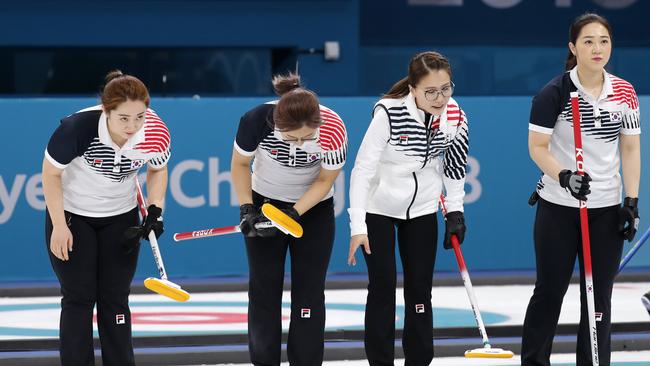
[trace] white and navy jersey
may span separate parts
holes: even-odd
[[[529,130],[545,134],[551,135],[549,148],[552,155],[559,163],[562,169],[576,170],[576,166],[570,93],[577,90],[579,94],[579,107],[581,118],[582,145],[585,171],[593,178],[587,202],[587,207],[594,208],[610,206],[620,204],[622,188],[620,169],[619,140],[620,134],[637,135],[641,133],[639,104],[635,90],[630,83],[604,71],[604,83],[601,95],[596,99],[586,93],[577,76],[577,69],[575,68],[549,82],[533,99],[529,126]],[[578,207],[579,203],[568,191],[560,186],[557,177],[550,177],[544,174],[537,185],[537,191],[542,198],[556,204],[572,207]]]
[[[365,219],[366,213],[378,214],[401,219],[410,219],[436,212],[438,208],[438,200],[444,186],[446,193],[447,211],[463,211],[464,186],[469,145],[468,124],[467,117],[455,100],[451,97],[441,116],[430,116],[427,120],[424,112],[417,107],[411,94],[401,99],[382,99],[374,106],[374,115],[357,155],[351,178],[350,189],[350,203],[351,235],[367,234]]]
[[[63,169],[62,179],[64,210],[77,214],[90,217],[106,217],[121,214],[129,211],[137,205],[135,183],[136,172],[147,163],[150,168],[160,169],[166,166],[170,157],[170,135],[166,126],[153,110],[147,109],[144,126],[120,148],[112,141],[108,129],[106,116],[99,105],[79,111],[63,119],[51,137],[44,155],[56,168]]]
[[[347,155],[347,133],[343,121],[333,110],[321,105],[320,108],[322,123],[317,132],[317,139],[313,141],[305,141],[301,146],[283,141],[281,133],[274,127],[273,112],[277,100],[259,106],[251,110],[242,116],[234,145],[237,152],[244,156],[253,157],[252,189],[263,196],[287,202],[297,202],[317,178],[321,168],[329,170],[338,170],[344,166]],[[333,189],[322,199],[327,199],[333,195]]]

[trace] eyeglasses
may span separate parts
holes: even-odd
[[[303,143],[303,142],[314,141],[318,140],[318,136],[316,135],[312,135],[309,137],[294,138],[294,137],[289,138],[285,138],[283,133],[281,139],[283,142],[297,144],[299,145]]]
[[[291,143],[300,144],[303,142],[314,141],[318,139],[317,137],[311,137],[307,138],[295,138],[287,139],[283,138],[282,141],[287,143]]]
[[[450,85],[444,87],[440,90],[425,90],[424,95],[426,100],[430,101],[434,101],[439,97],[437,96],[441,95],[444,97],[450,97],[453,93],[453,92],[455,85],[453,82],[450,82]]]

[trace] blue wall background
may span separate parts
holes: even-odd
[[[471,270],[533,269],[534,265],[531,230],[534,210],[525,204],[539,173],[528,157],[526,142],[530,98],[549,80],[563,70],[569,23],[584,11],[595,11],[609,18],[614,30],[614,49],[608,69],[631,82],[642,96],[641,105],[650,103],[650,32],[640,30],[650,12],[650,1],[632,0],[175,0],[99,0],[95,1],[61,0],[13,0],[0,3],[0,48],[41,47],[196,47],[235,48],[252,55],[222,60],[220,67],[236,81],[249,82],[251,72],[269,73],[264,62],[249,64],[256,51],[278,47],[302,50],[322,48],[324,41],[339,41],[342,57],[336,62],[326,62],[320,54],[301,54],[298,59],[303,80],[322,97],[322,102],[338,111],[349,129],[351,152],[349,163],[337,184],[337,234],[330,272],[364,271],[363,265],[350,269],[346,264],[348,246],[347,203],[347,182],[375,97],[384,91],[406,74],[408,61],[414,53],[434,49],[450,57],[459,99],[471,122],[471,160],[467,214],[469,229],[464,250]],[[247,272],[242,239],[236,235],[174,244],[170,237],[173,232],[233,224],[239,215],[229,181],[231,145],[240,114],[266,99],[240,98],[154,98],[153,105],[171,128],[174,142],[166,220],[167,233],[161,243],[168,270],[173,277],[236,275]],[[4,138],[0,148],[0,251],[0,281],[53,279],[44,244],[44,205],[40,184],[40,168],[44,146],[61,117],[97,102],[92,97],[57,99],[0,99],[0,125]],[[641,195],[641,232],[649,227],[650,200],[644,199],[649,167],[643,167]],[[143,246],[138,276],[157,274],[148,247]],[[42,58],[6,63],[14,75],[30,75],[30,63],[46,63]],[[455,270],[455,261],[450,252],[439,253],[437,270]],[[650,267],[650,249],[644,247],[628,266]],[[648,137],[642,136],[643,157],[649,157]],[[517,174],[517,184],[506,184],[511,175]]]
[[[310,86],[322,94],[354,95],[358,92],[358,65],[359,43],[358,34],[359,2],[355,0],[301,1],[294,0],[276,1],[263,0],[249,1],[196,0],[192,1],[173,0],[167,1],[146,0],[140,1],[103,0],[82,2],[66,0],[58,1],[27,0],[18,2],[13,1],[0,3],[0,46],[33,47],[37,46],[112,47],[242,47],[296,47],[300,49],[323,48],[324,42],[336,40],[340,42],[342,58],[336,62],[326,62],[321,55],[300,57],[300,71],[309,77]],[[235,63],[226,66],[233,71],[241,66]],[[338,81],[334,83],[329,75],[336,75]]]
[[[0,7],[0,47],[242,47],[295,47],[299,49],[322,48],[325,41],[339,41],[341,48],[341,59],[334,62],[325,61],[321,55],[304,55],[299,56],[300,70],[309,86],[322,95],[379,95],[406,74],[408,61],[416,52],[432,49],[439,50],[450,58],[458,91],[464,95],[534,95],[544,83],[562,71],[567,52],[568,28],[573,18],[587,11],[595,11],[607,17],[613,26],[614,51],[609,66],[610,71],[631,82],[640,94],[650,94],[650,33],[641,29],[650,11],[650,2],[639,0],[322,0],[191,0],[152,0],[130,1],[118,0],[74,1],[23,0],[1,2]],[[241,70],[240,60],[224,60],[224,69]],[[16,73],[23,69],[18,64]],[[245,74],[234,77],[246,78]]]
[[[245,111],[267,100],[259,98],[166,99],[154,98],[151,105],[167,123],[172,133],[173,154],[170,166],[170,183],[165,216],[166,232],[161,240],[161,248],[168,271],[173,278],[245,274],[247,270],[243,240],[239,235],[235,235],[175,243],[171,239],[172,233],[235,224],[238,218],[238,208],[229,179],[231,149],[239,118]],[[470,270],[533,269],[534,261],[531,230],[534,212],[526,203],[539,174],[527,153],[527,131],[530,97],[459,97],[458,101],[469,116],[471,140],[471,161],[467,191],[466,217],[469,229],[463,248]],[[0,99],[0,120],[4,137],[0,150],[3,160],[0,166],[0,281],[13,281],[54,279],[47,256],[44,240],[44,205],[40,181],[40,168],[46,143],[62,116],[98,102],[92,98],[68,99]],[[344,210],[348,203],[348,183],[356,152],[368,124],[370,111],[375,99],[366,97],[322,98],[321,102],[337,111],[346,122],[350,140],[350,159],[336,186],[337,234],[329,272],[364,271],[363,262],[353,269],[346,264],[349,240],[348,216]],[[650,171],[646,163],[643,167],[640,208],[642,233],[650,227],[650,200],[644,199]],[[138,276],[158,275],[146,241],[142,247]],[[456,264],[451,252],[440,249],[437,271],[455,271]],[[650,267],[650,247],[645,246],[630,263],[630,267]],[[647,134],[642,136],[643,157],[650,156]],[[641,97],[641,106],[650,105],[650,96]]]

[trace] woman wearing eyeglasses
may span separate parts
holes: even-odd
[[[249,352],[253,365],[279,365],[281,360],[282,308],[282,296],[287,249],[291,255],[291,315],[287,347],[290,365],[322,365],[325,318],[324,291],[325,277],[333,245],[334,227],[333,184],[345,162],[347,151],[347,134],[343,122],[333,110],[319,104],[316,94],[302,87],[298,75],[274,76],[273,86],[280,99],[260,105],[247,112],[241,119],[234,146],[231,167],[233,181],[240,205],[241,230],[245,237],[249,268],[249,299],[248,320]],[[259,211],[263,202],[270,202],[303,225],[304,235],[300,238],[293,238],[272,228],[258,229],[255,225],[267,221]],[[252,175],[250,164],[253,158]]]
[[[397,82],[374,107],[372,120],[358,152],[351,178],[350,199],[351,238],[348,264],[356,265],[355,253],[359,246],[365,247],[363,253],[368,269],[369,281],[365,320],[365,351],[370,365],[393,365],[394,359],[396,269],[395,256],[395,231],[397,236],[404,277],[405,316],[402,343],[407,365],[429,365],[433,357],[431,289],[437,246],[437,223],[438,197],[445,188],[447,210],[444,248],[451,248],[450,238],[454,233],[462,243],[465,232],[463,209],[464,186],[468,149],[468,128],[466,116],[452,96],[454,86],[450,64],[445,57],[435,52],[424,52],[414,56],[410,62],[408,76]]]

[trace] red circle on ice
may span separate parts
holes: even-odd
[[[170,325],[193,324],[222,324],[247,323],[247,314],[241,313],[213,312],[149,312],[145,313],[132,313],[132,324],[166,324]]]
[[[142,313],[131,313],[132,324],[151,325],[182,325],[205,324],[226,324],[247,323],[247,314],[243,313],[215,312],[146,312]],[[281,316],[284,322],[290,318],[287,316]],[[93,315],[93,322],[97,323],[96,315]]]

